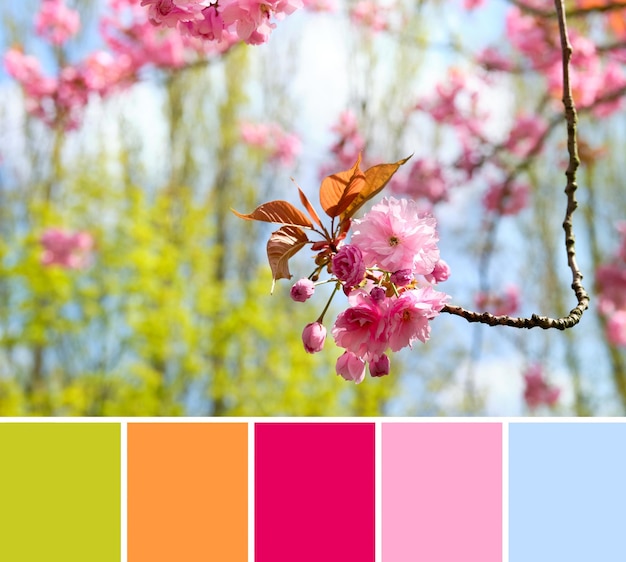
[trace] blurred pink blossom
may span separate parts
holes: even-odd
[[[517,116],[512,127],[507,140],[504,145],[504,148],[521,157],[528,156],[541,139],[547,128],[547,126],[543,119],[532,115],[521,114]]]
[[[524,399],[529,408],[534,409],[543,404],[550,407],[554,406],[557,401],[560,394],[560,389],[549,385],[544,376],[541,366],[537,365],[533,365],[527,368],[523,376],[525,381]]]
[[[449,194],[449,183],[444,177],[443,171],[440,165],[434,160],[424,158],[420,158],[413,163],[408,176],[404,181],[400,180],[392,181],[390,187],[395,194],[404,195],[413,199],[418,199],[423,198],[434,204],[448,200]]]
[[[506,185],[499,183],[492,183],[483,197],[482,202],[486,210],[494,212],[501,215],[515,215],[525,208],[528,204],[530,194],[530,190],[527,184],[515,183]]]
[[[617,346],[626,347],[626,309],[621,309],[616,311],[608,318],[607,325],[607,338],[612,344]]]
[[[388,9],[375,1],[371,0],[360,0],[351,6],[350,11],[350,18],[353,23],[363,26],[374,32],[379,32],[388,29],[389,24],[388,19]]]
[[[482,6],[487,1],[485,0],[463,0],[463,5],[466,10],[472,10]]]
[[[40,243],[43,247],[43,251],[41,255],[41,263],[45,266],[51,266],[56,265],[68,269],[78,269],[86,267],[89,263],[90,253],[94,246],[94,242],[91,234],[85,231],[72,232],[57,228],[49,228],[44,232],[40,238]]]
[[[67,7],[63,0],[43,0],[39,10],[35,16],[35,31],[39,36],[44,38],[54,45],[61,45],[77,34],[80,28],[80,17],[78,12]]]
[[[328,167],[331,168],[351,168],[365,147],[365,142],[359,131],[357,117],[351,110],[345,110],[340,114],[337,122],[331,127],[331,131],[339,136],[330,149],[336,159],[336,164]],[[326,171],[321,175],[325,175]]]
[[[310,11],[315,12],[336,12],[338,8],[337,0],[303,0],[304,8]]]
[[[478,292],[475,297],[476,306],[481,310],[485,310],[497,316],[512,315],[519,309],[520,303],[520,292],[518,287],[514,285],[510,285],[505,288],[504,292],[500,294],[492,293],[487,294],[483,292]]]
[[[243,142],[251,146],[262,148],[268,152],[270,161],[277,162],[284,166],[292,166],[301,149],[301,143],[299,137],[295,134],[286,132],[280,125],[273,123],[257,123],[245,122],[240,125],[240,134]]]

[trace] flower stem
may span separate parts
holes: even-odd
[[[336,293],[341,285],[341,283],[336,283],[333,292],[330,297],[318,319],[317,322],[322,323],[323,323],[323,320],[324,316],[328,309]]]

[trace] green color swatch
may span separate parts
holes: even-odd
[[[120,423],[0,423],[0,561],[15,562],[120,562]]]

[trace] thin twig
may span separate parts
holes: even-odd
[[[504,325],[519,328],[567,329],[577,325],[589,304],[589,296],[582,284],[583,276],[577,263],[573,227],[573,214],[578,205],[575,196],[577,187],[576,174],[580,161],[578,156],[577,139],[577,115],[571,89],[569,70],[572,53],[572,48],[568,35],[563,0],[555,0],[555,4],[559,27],[563,66],[563,100],[565,116],[567,127],[567,146],[569,158],[567,169],[565,173],[567,180],[565,191],[567,198],[567,207],[563,227],[565,234],[565,244],[568,264],[572,274],[572,282],[571,286],[577,298],[577,304],[568,315],[560,318],[552,318],[535,314],[528,318],[504,316],[496,316],[486,312],[482,313],[466,310],[458,306],[445,306],[442,311],[463,317],[470,322],[479,322],[493,326],[498,325]]]

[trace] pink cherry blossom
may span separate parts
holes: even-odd
[[[417,289],[406,291],[397,299],[393,299],[389,307],[388,334],[389,347],[395,352],[407,346],[411,346],[416,339],[425,342],[429,339],[430,333],[429,321],[438,315],[450,297],[444,293],[436,291],[430,286]]]
[[[556,402],[560,394],[560,389],[549,385],[544,376],[541,366],[537,365],[533,365],[528,367],[524,374],[525,386],[524,395],[524,399],[529,408],[534,409],[543,404],[552,407]]]
[[[364,379],[365,375],[366,365],[365,361],[350,351],[346,351],[337,359],[336,366],[336,373],[346,380],[351,381],[357,384],[361,383]]]
[[[430,274],[439,260],[438,237],[435,218],[421,214],[415,201],[404,199],[398,200],[392,197],[374,206],[361,220],[355,220],[351,243],[360,248],[367,267],[377,266],[387,271],[393,272],[404,269],[410,269],[416,274]]]
[[[364,278],[366,269],[361,251],[356,245],[344,245],[339,250],[332,258],[332,272],[338,279],[344,283],[345,287],[351,288],[359,285]]]
[[[316,353],[322,350],[325,342],[327,330],[320,322],[314,322],[306,325],[302,334],[302,339],[306,353]]]
[[[53,45],[61,45],[78,33],[80,26],[80,17],[78,12],[67,7],[63,0],[43,0],[41,4],[40,8],[35,17],[35,30],[38,35],[46,39]]]
[[[387,299],[380,301],[375,300],[366,291],[359,289],[349,294],[349,308],[339,314],[331,330],[332,334],[337,345],[364,359],[374,359],[382,355],[387,347]]]
[[[87,266],[94,243],[93,239],[90,233],[84,231],[72,232],[57,228],[49,228],[41,235],[40,242],[43,248],[41,256],[41,261],[42,265],[49,266],[56,265],[68,269],[79,269]]]
[[[304,302],[310,298],[314,294],[315,286],[314,282],[307,278],[302,278],[295,283],[292,287],[290,293],[292,300],[299,302]]]

